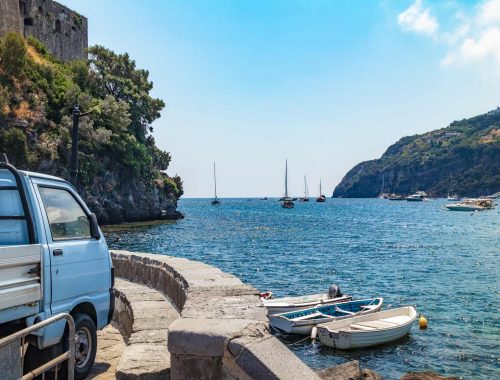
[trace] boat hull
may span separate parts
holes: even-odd
[[[345,350],[352,349],[370,347],[395,341],[400,339],[409,333],[417,316],[415,309],[411,306],[402,308],[373,313],[367,316],[357,317],[351,318],[349,326],[341,327],[336,327],[335,322],[328,325],[318,325],[318,337],[321,343],[326,346]],[[405,313],[403,315],[384,318],[385,316],[400,310]],[[355,330],[354,325],[357,329],[364,328],[364,330]],[[396,321],[402,321],[398,324]],[[372,326],[379,326],[378,328]]]
[[[310,314],[303,317],[295,318],[288,318],[286,315],[291,313],[286,313],[271,315],[268,316],[271,326],[287,334],[306,335],[311,335],[312,329],[316,325],[344,319],[351,318],[354,316],[372,313],[379,311],[382,307],[383,299],[380,299],[379,303],[366,310],[357,312],[357,313],[337,315],[326,315],[321,313],[322,310],[328,306],[321,306],[303,310],[302,311]],[[355,303],[360,301],[351,301]]]

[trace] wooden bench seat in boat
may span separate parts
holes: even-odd
[[[382,320],[374,320],[372,321],[358,322],[357,325],[365,327],[368,327],[376,329],[381,328],[385,328],[395,326],[395,324],[390,322],[386,322]]]
[[[320,318],[330,317],[320,312],[315,312],[315,313],[307,315],[300,317],[293,318],[293,321],[298,321],[311,319]]]
[[[400,315],[402,316],[397,316],[393,317],[385,318],[380,321],[382,321],[394,324],[394,325],[398,325],[403,324],[409,321],[409,317],[408,316]]]

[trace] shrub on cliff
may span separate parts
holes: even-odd
[[[51,56],[41,42],[30,36],[27,40],[18,34],[10,33],[0,40],[0,148],[7,153],[19,167],[69,177],[68,168],[71,151],[72,109],[76,102],[84,114],[80,119],[79,169],[79,180],[83,194],[99,200],[100,192],[110,188],[106,183],[112,177],[114,191],[132,191],[139,183],[148,191],[156,188],[154,181],[159,178],[172,182],[176,186],[167,186],[163,189],[167,199],[177,199],[182,193],[181,181],[169,178],[165,173],[171,160],[170,154],[156,147],[152,132],[152,123],[159,117],[164,105],[163,101],[150,95],[153,85],[146,70],[136,68],[135,62],[126,54],[117,54],[101,46],[94,46],[89,49],[89,61],[62,62]]]

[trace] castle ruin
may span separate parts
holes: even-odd
[[[68,8],[52,0],[0,0],[0,37],[10,32],[17,32],[22,34],[26,37],[30,36],[34,36],[46,45],[50,53],[63,61],[67,61],[87,58],[86,50],[88,46],[88,29],[87,18]]]

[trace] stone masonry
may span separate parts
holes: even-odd
[[[128,325],[131,332],[130,338],[125,334],[128,345],[117,368],[117,376],[121,379],[167,379],[246,380],[251,379],[290,380],[319,379],[318,375],[276,338],[270,334],[266,311],[259,300],[258,291],[254,288],[244,284],[236,277],[204,263],[169,256],[121,251],[113,251],[112,256],[116,276],[131,282],[119,281],[114,319],[120,326]],[[143,302],[147,288],[156,290],[175,306],[175,310],[156,312],[152,302]],[[163,359],[153,364],[147,358],[158,357],[161,352]],[[131,358],[141,355],[140,363]],[[139,289],[131,283],[145,286]],[[147,355],[150,348],[156,353]],[[150,339],[155,343],[151,346],[147,343]],[[135,332],[138,339],[131,339]],[[153,321],[161,315],[161,321]],[[157,368],[153,371],[147,371],[148,368]]]
[[[67,61],[81,59],[85,59],[87,55],[86,50],[88,46],[88,29],[87,18],[68,8],[52,0],[0,0],[0,37],[9,32],[16,32],[24,34],[25,37],[34,36],[46,45],[50,53],[62,60]]]

